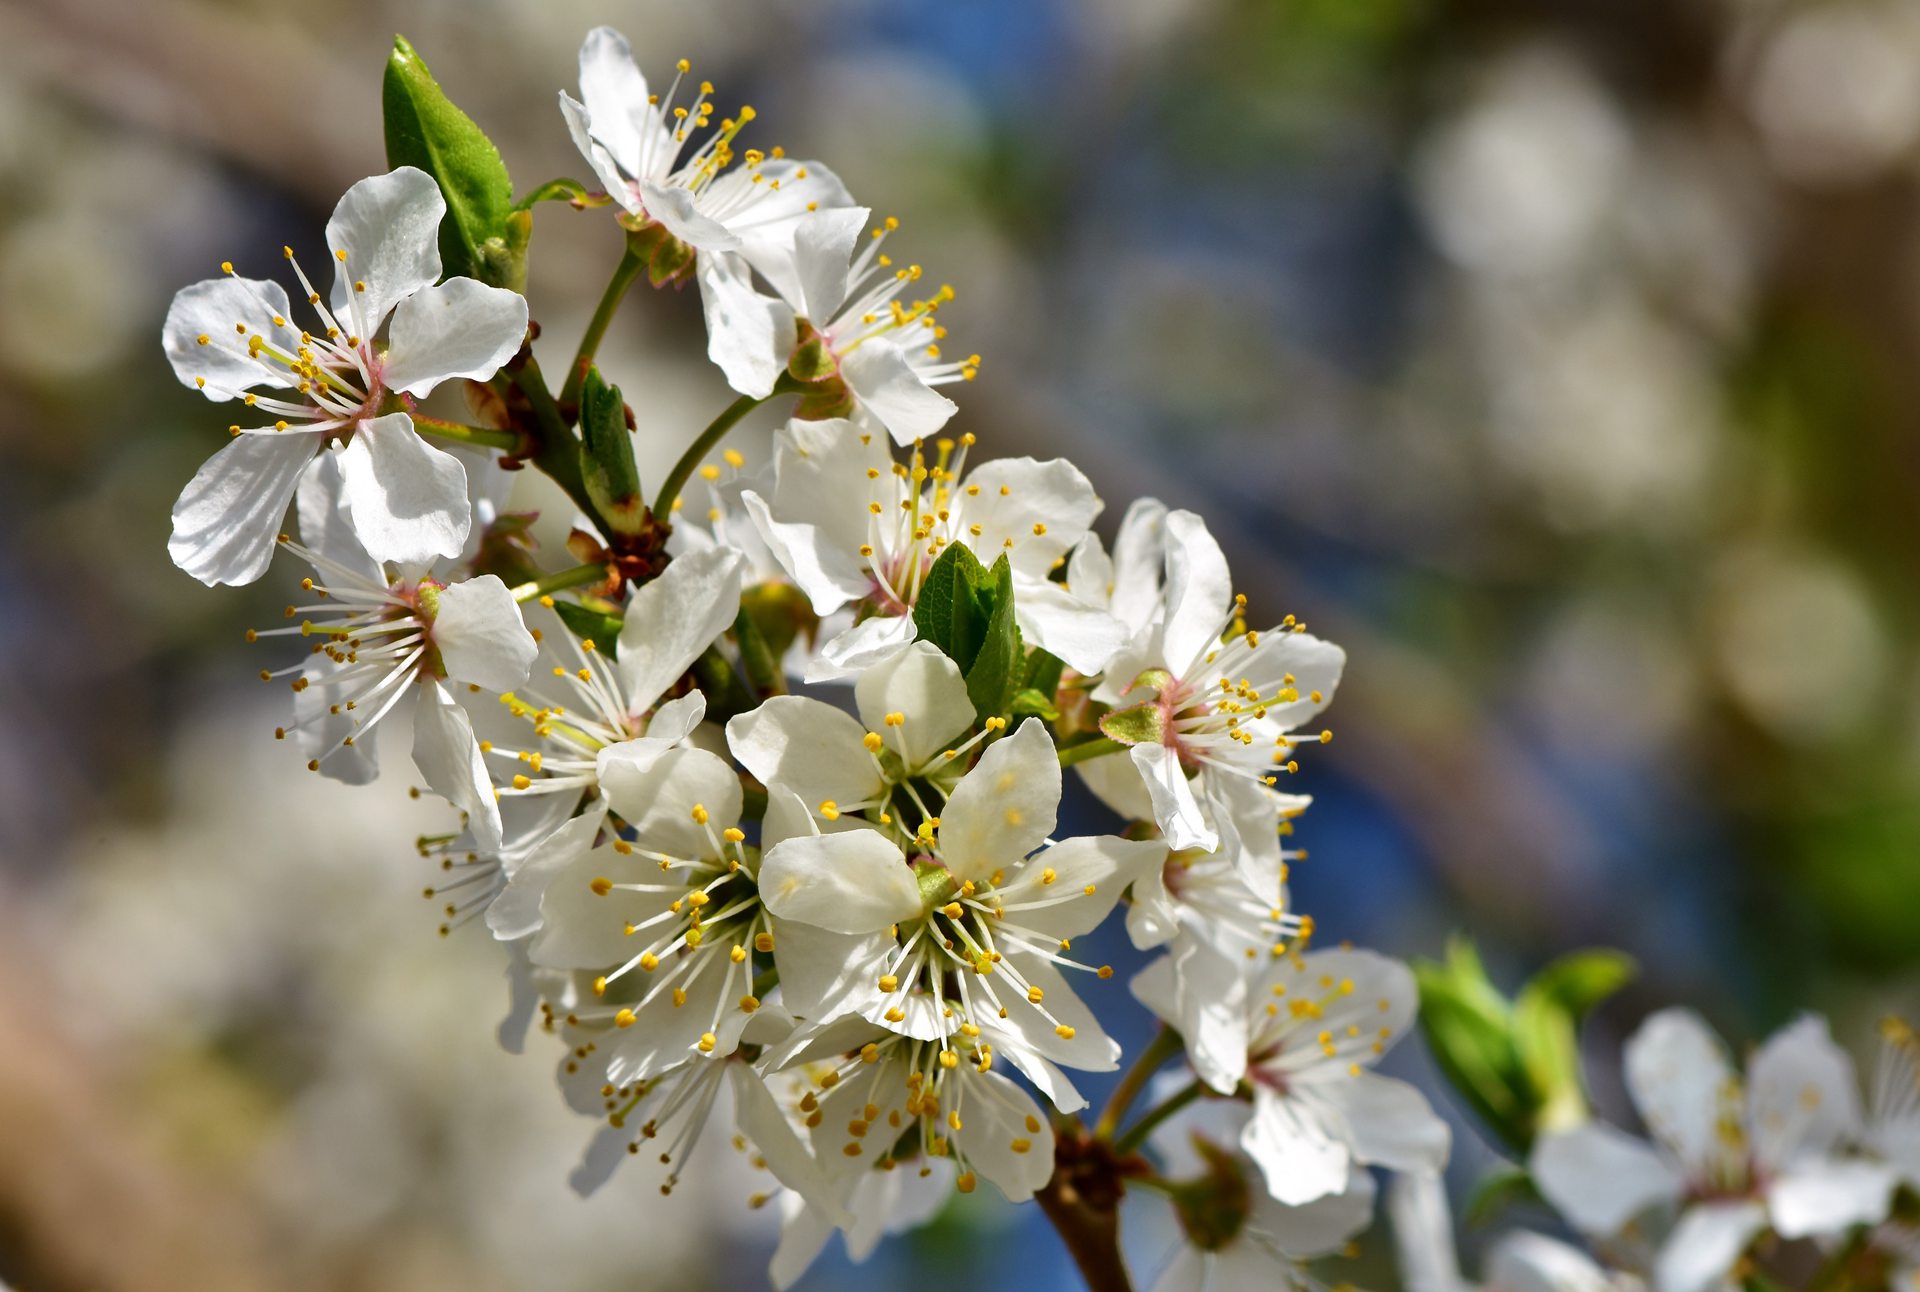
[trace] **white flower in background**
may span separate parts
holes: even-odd
[[[527,304],[518,294],[457,276],[442,283],[437,233],[447,207],[436,183],[419,169],[405,167],[355,183],[341,199],[325,229],[336,277],[326,305],[288,249],[285,254],[321,327],[310,332],[295,325],[286,291],[274,282],[229,275],[189,286],[176,295],[164,325],[165,350],[178,378],[217,402],[238,401],[264,425],[229,427],[235,439],[201,467],[175,504],[169,554],[178,566],[206,584],[245,584],[266,570],[290,498],[313,455],[332,443],[359,541],[376,560],[416,564],[459,555],[472,523],[465,472],[458,459],[423,442],[406,411],[387,411],[395,396],[423,397],[447,379],[488,379],[518,350],[527,330]]]
[[[1294,749],[1302,740],[1327,740],[1331,733],[1295,734],[1329,703],[1346,661],[1341,648],[1307,634],[1291,618],[1266,633],[1248,630],[1242,621],[1244,598],[1235,597],[1225,558],[1198,515],[1174,510],[1163,517],[1165,574],[1158,612],[1110,662],[1094,698],[1122,707],[1102,721],[1103,730],[1126,741],[1154,819],[1174,849],[1218,850],[1238,863],[1256,892],[1276,891],[1283,858],[1278,838],[1283,820],[1306,807],[1309,800],[1275,791],[1276,771],[1295,769]],[[1102,768],[1089,783],[1120,811],[1139,808],[1139,791],[1118,781],[1119,768]]]
[[[1403,964],[1367,951],[1340,949],[1285,956],[1248,984],[1240,1028],[1220,1025],[1202,1037],[1186,1039],[1200,1077],[1220,1093],[1231,1093],[1243,1079],[1252,1087],[1252,1111],[1238,1143],[1259,1166],[1276,1201],[1298,1206],[1341,1190],[1355,1165],[1377,1165],[1399,1170],[1437,1170],[1446,1162],[1451,1134],[1415,1087],[1369,1069],[1411,1027],[1418,1005],[1415,980]],[[1134,978],[1133,993],[1163,1020],[1179,1026],[1174,961],[1163,957]]]
[[[1243,1135],[1249,1112],[1245,1103],[1208,1099],[1186,1107],[1155,1129],[1150,1140],[1165,1176],[1178,1182],[1172,1198],[1184,1237],[1151,1285],[1152,1292],[1183,1292],[1198,1288],[1221,1292],[1272,1292],[1275,1288],[1321,1289],[1325,1286],[1308,1272],[1304,1262],[1335,1253],[1370,1223],[1376,1191],[1371,1175],[1356,1165],[1333,1191],[1300,1206],[1281,1203],[1259,1184],[1255,1167],[1231,1147]],[[1150,1085],[1150,1097],[1157,1102],[1176,1090],[1178,1080],[1163,1076]]]
[[[413,695],[414,761],[430,787],[467,815],[467,826],[480,850],[497,849],[502,844],[501,819],[468,716],[446,687],[449,682],[503,692],[524,681],[538,649],[510,592],[496,576],[483,576],[458,583],[414,567],[394,576],[369,555],[350,526],[350,492],[337,459],[326,457],[308,463],[297,491],[302,542],[285,545],[312,565],[316,574],[302,585],[319,600],[287,609],[298,625],[249,633],[250,638],[296,635],[316,642],[307,660],[279,671],[262,670],[263,679],[294,674],[295,717],[275,735],[293,738],[313,770],[355,785],[373,780],[379,770],[368,734],[409,695]]]
[[[739,822],[743,798],[739,778],[725,761],[702,749],[679,746],[603,784],[604,798],[542,845],[551,873],[541,896],[539,926],[528,951],[538,966],[591,973],[595,1005],[577,1009],[568,1021],[579,1031],[597,1033],[595,1068],[616,1086],[645,1081],[692,1057],[730,1055],[761,1002],[752,990],[757,971],[771,966],[772,930],[757,888],[758,850],[747,848]],[[609,811],[627,826],[617,833],[607,827]]]
[[[1907,1186],[1920,1191],[1920,1036],[1908,1022],[1891,1016],[1881,1023],[1881,1044],[1875,1066],[1862,1142],[1865,1147],[1893,1167]]]
[[[1119,623],[1048,579],[1049,572],[1086,534],[1102,505],[1083,473],[1065,460],[1000,459],[965,472],[965,457],[974,437],[940,441],[931,462],[917,447],[907,464],[896,464],[886,441],[846,420],[791,421],[775,435],[775,485],[770,499],[748,491],[742,499],[775,554],[823,617],[854,603],[867,618],[821,646],[814,680],[857,673],[916,638],[912,611],[926,573],[945,546],[962,542],[987,566],[1004,554],[1010,559],[1018,623],[1028,639],[1084,673],[1096,673],[1123,641]]]
[[[711,126],[713,86],[703,81],[685,104],[678,101],[690,65],[682,59],[665,94],[653,95],[624,35],[604,25],[589,32],[579,54],[581,100],[560,92],[560,106],[575,143],[611,197],[636,221],[654,223],[698,253],[737,252],[755,265],[779,265],[790,257],[792,229],[811,213],[849,206],[852,200],[840,180],[824,166],[748,150],[736,158],[734,139],[757,114],[746,105],[688,150],[689,139]]]
[[[760,266],[779,299],[761,297],[743,265],[721,266],[701,276],[711,357],[739,392],[764,399],[788,370],[814,387],[805,400],[811,415],[842,414],[884,429],[903,447],[938,433],[957,409],[935,387],[975,379],[981,361],[978,353],[952,360],[941,348],[947,330],[937,320],[939,309],[954,297],[950,285],[903,304],[901,297],[917,288],[925,276],[920,265],[897,266],[881,247],[899,223],[889,218],[862,237],[870,212],[862,207],[821,213],[793,229],[790,262]]]
[[[957,665],[930,642],[913,642],[862,673],[854,686],[858,718],[821,701],[799,696],[775,696],[727,723],[728,743],[736,759],[762,783],[795,794],[815,818],[828,822],[861,815],[904,842],[913,841],[913,824],[941,813],[927,798],[948,795],[967,769],[965,757],[976,744],[1005,727],[1004,719],[988,718],[981,733],[966,737],[977,717]]]
[[[1495,1239],[1484,1256],[1484,1280],[1478,1285],[1461,1276],[1454,1240],[1453,1223],[1442,1176],[1429,1172],[1397,1174],[1389,1186],[1387,1202],[1402,1283],[1408,1292],[1466,1292],[1478,1286],[1503,1292],[1637,1292],[1641,1285],[1637,1278],[1603,1268],[1584,1252],[1564,1242],[1524,1230],[1509,1230]]]
[[[1809,1015],[1779,1031],[1753,1055],[1744,1087],[1711,1029],[1690,1009],[1667,1009],[1650,1017],[1627,1043],[1624,1060],[1626,1087],[1655,1141],[1650,1144],[1598,1122],[1544,1136],[1533,1149],[1529,1170],[1542,1193],[1575,1228],[1597,1237],[1611,1237],[1650,1208],[1678,1208],[1678,1216],[1654,1263],[1659,1292],[1697,1292],[1718,1285],[1752,1241],[1770,1227],[1783,1238],[1827,1237],[1884,1217],[1895,1180],[1886,1166],[1838,1156],[1861,1133],[1861,1115],[1852,1062],[1832,1041],[1824,1020]]]
[[[763,901],[785,926],[776,930],[783,999],[801,1017],[827,1019],[851,1013],[920,1042],[939,1042],[945,1051],[980,1045],[1006,1057],[1063,1111],[1085,1103],[1054,1064],[1094,1071],[1112,1070],[1120,1051],[1066,981],[1063,969],[1112,974],[1070,958],[1071,940],[1099,925],[1131,881],[1164,857],[1163,845],[1101,836],[1050,842],[1062,786],[1057,756],[1044,724],[1030,718],[1011,734],[991,744],[904,849],[897,838],[867,827],[813,835],[795,830],[768,848],[759,873]],[[769,795],[799,803],[775,784]]]

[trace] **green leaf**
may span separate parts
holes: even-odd
[[[624,622],[622,616],[597,610],[577,602],[554,599],[553,608],[567,628],[577,636],[594,642],[596,651],[610,658],[617,658],[618,640]]]
[[[1063,661],[1044,649],[1033,647],[1028,653],[1023,688],[1039,692],[1047,698],[1049,705],[1057,694],[1064,667]]]
[[[743,605],[736,615],[734,633],[740,652],[742,668],[750,685],[762,697],[786,693],[785,678],[778,655],[774,654],[749,610]]]
[[[1464,1208],[1463,1219],[1467,1224],[1477,1226],[1488,1223],[1507,1207],[1542,1202],[1541,1198],[1530,1176],[1524,1169],[1505,1163],[1490,1170],[1478,1181],[1469,1196]]]
[[[1491,983],[1471,943],[1461,937],[1450,940],[1445,962],[1417,961],[1412,965],[1421,995],[1420,1025],[1434,1058],[1456,1092],[1505,1143],[1522,1152],[1532,1140],[1532,1113],[1525,1070],[1513,1046],[1511,1009],[1505,999]]]
[[[632,434],[628,428],[624,403],[619,389],[604,382],[596,368],[589,369],[581,391],[581,471],[586,490],[598,510],[616,532],[628,535],[639,534],[647,524],[648,514],[633,453]]]
[[[1016,692],[1009,703],[1008,712],[1010,718],[1017,719],[1032,716],[1039,717],[1050,723],[1059,720],[1060,713],[1053,703],[1051,694],[1029,687]]]
[[[989,573],[990,582],[983,590],[992,598],[980,646],[965,671],[967,690],[980,719],[1005,714],[1024,667],[1021,635],[1015,619],[1015,609],[1009,560],[1003,552]],[[977,611],[980,598],[976,595],[974,599]]]
[[[1626,984],[1637,970],[1634,961],[1623,954],[1603,949],[1572,953],[1550,964],[1523,987],[1513,1003],[1513,1042],[1537,1105],[1531,1126],[1535,1134],[1574,1127],[1588,1120],[1589,1112],[1580,1071],[1577,1025],[1582,1015]]]
[[[964,674],[972,664],[985,635],[990,611],[981,605],[975,588],[987,581],[987,572],[964,544],[954,543],[947,546],[929,569],[916,600],[914,618],[919,638],[929,641],[954,660]]]
[[[444,273],[449,276],[469,275],[493,284],[518,288],[524,265],[524,238],[515,239],[507,223],[512,204],[510,177],[496,147],[478,126],[445,95],[420,57],[404,37],[396,36],[386,69],[382,97],[388,166],[414,165],[436,179],[449,209],[439,232]]]

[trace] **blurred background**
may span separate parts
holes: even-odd
[[[1879,1012],[1920,1002],[1920,7],[1902,0],[718,0],[699,3],[340,0],[306,8],[247,0],[0,0],[0,1108],[0,1280],[37,1292],[195,1288],[574,1290],[756,1286],[773,1218],[746,1207],[747,1172],[710,1171],[665,1202],[636,1179],[580,1203],[563,1182],[588,1129],[560,1107],[543,1046],[516,1060],[495,1047],[503,961],[477,928],[441,941],[411,840],[445,816],[407,797],[404,732],[381,784],[356,792],[313,779],[269,736],[285,693],[259,686],[241,629],[278,615],[292,577],[281,570],[245,592],[206,591],[167,563],[168,507],[224,426],[165,366],[158,329],[171,293],[226,260],[272,274],[282,242],[309,249],[343,188],[382,169],[379,76],[397,30],[499,143],[520,189],[584,170],[553,106],[589,25],[621,26],[656,76],[678,55],[760,113],[750,143],[824,161],[904,228],[897,251],[957,287],[950,347],[986,356],[957,423],[993,453],[1072,456],[1119,513],[1144,491],[1207,514],[1261,623],[1294,613],[1350,651],[1330,746],[1307,765],[1296,898],[1326,933],[1412,957],[1468,930],[1508,986],[1559,951],[1606,943],[1638,956],[1644,973],[1587,1031],[1600,1106],[1626,1115],[1609,1069],[1620,1037],[1657,1004],[1693,1002],[1744,1045],[1804,1007],[1827,1010],[1859,1053]],[[855,1274],[834,1249],[808,1282],[1052,1288],[1071,1275],[1036,1213],[987,1203],[984,1191]],[[697,298],[637,290],[601,356],[636,408],[653,478],[728,396],[702,355]],[[531,301],[561,367],[619,252],[610,216],[549,204],[537,214]],[[1464,1190],[1490,1157],[1462,1120],[1454,1183]],[[1118,987],[1106,999],[1129,1042],[1147,1029]],[[1165,1218],[1133,1224],[1149,1276]],[[1411,1044],[1396,1070],[1432,1082]],[[732,441],[763,462],[763,433]],[[1104,828],[1085,798],[1071,823]]]

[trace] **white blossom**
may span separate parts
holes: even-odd
[[[906,464],[895,463],[887,442],[845,420],[791,421],[775,437],[775,484],[770,498],[748,491],[742,499],[773,551],[822,617],[853,603],[866,618],[820,647],[816,678],[854,675],[916,637],[912,613],[926,574],[941,551],[954,542],[966,545],[987,566],[1006,554],[1011,571],[1016,617],[1028,639],[1086,674],[1097,672],[1123,641],[1120,626],[1113,618],[1049,581],[1050,570],[1084,537],[1102,505],[1083,473],[1065,460],[1001,459],[965,470],[972,436],[940,441],[931,460],[917,447]]]
[[[770,846],[760,869],[763,901],[790,929],[777,929],[776,959],[785,997],[797,1015],[824,1020],[851,1013],[919,1042],[936,1042],[949,1053],[966,1044],[1003,1055],[1064,1111],[1084,1103],[1055,1064],[1095,1071],[1113,1068],[1120,1052],[1067,982],[1063,970],[1112,973],[1070,958],[1071,940],[1099,925],[1130,881],[1165,855],[1160,844],[1091,836],[1051,842],[1062,782],[1054,746],[1042,723],[1032,719],[990,745],[930,818],[921,820],[909,845],[872,827],[791,835]]]
[[[477,849],[492,850],[502,846],[501,819],[469,720],[447,683],[503,692],[524,681],[537,650],[511,593],[496,576],[460,580],[415,566],[394,574],[369,554],[352,528],[350,495],[337,460],[325,456],[307,464],[298,491],[301,541],[284,544],[311,564],[316,574],[302,583],[316,601],[287,608],[296,625],[249,633],[250,638],[295,636],[315,642],[306,660],[278,671],[262,670],[263,679],[293,674],[294,719],[275,735],[292,738],[308,759],[308,768],[355,785],[373,780],[378,770],[369,733],[411,695],[415,764],[432,789],[463,812]]]
[[[1529,1168],[1541,1192],[1578,1229],[1599,1238],[1614,1235],[1641,1214],[1656,1209],[1677,1211],[1677,1218],[1661,1246],[1653,1270],[1659,1292],[1698,1292],[1718,1285],[1752,1241],[1768,1228],[1788,1239],[1831,1236],[1884,1217],[1895,1180],[1885,1165],[1844,1157],[1840,1151],[1861,1134],[1861,1112],[1852,1062],[1832,1041],[1824,1020],[1809,1015],[1782,1029],[1753,1055],[1744,1085],[1709,1027],[1691,1010],[1674,1008],[1652,1015],[1628,1042],[1625,1058],[1626,1087],[1654,1139],[1651,1144],[1598,1122],[1544,1136],[1535,1144]]]
[[[1261,1169],[1276,1201],[1301,1205],[1341,1190],[1355,1165],[1378,1165],[1400,1170],[1434,1170],[1445,1164],[1451,1134],[1415,1087],[1369,1069],[1411,1027],[1418,1003],[1416,983],[1403,964],[1367,951],[1337,949],[1289,955],[1271,962],[1248,984],[1239,1028],[1214,1020],[1219,1034],[1188,1042],[1200,1076],[1221,1093],[1231,1093],[1243,1079],[1252,1087],[1252,1110],[1238,1145]],[[1162,1019],[1177,1024],[1175,963],[1165,956],[1134,978],[1133,992]]]
[[[699,254],[736,252],[752,264],[778,267],[790,258],[792,231],[812,214],[849,206],[852,200],[838,177],[819,164],[749,150],[736,154],[733,141],[757,113],[746,105],[689,148],[690,141],[711,126],[713,86],[703,81],[682,102],[681,92],[691,64],[681,59],[665,93],[653,95],[624,35],[604,25],[589,32],[579,52],[580,100],[561,91],[559,104],[575,144],[609,194],[636,222],[655,223]]]
[[[224,263],[225,277],[197,283],[177,293],[164,325],[165,349],[179,379],[217,402],[238,401],[247,420],[266,416],[265,424],[230,426],[233,440],[204,464],[175,504],[169,552],[176,565],[207,584],[249,584],[265,571],[290,498],[313,455],[332,444],[358,540],[379,561],[418,563],[459,554],[472,522],[464,469],[456,457],[424,443],[396,399],[425,396],[447,379],[488,379],[523,344],[527,307],[520,295],[459,276],[435,285],[442,271],[437,234],[447,207],[435,181],[419,169],[405,167],[354,184],[341,199],[325,229],[336,275],[326,304],[288,249],[284,253],[320,326],[316,331],[297,326],[285,289],[272,281],[239,277]]]
[[[1637,1292],[1641,1285],[1638,1278],[1604,1268],[1588,1254],[1567,1243],[1531,1231],[1515,1229],[1502,1233],[1485,1251],[1483,1280],[1477,1284],[1461,1275],[1454,1240],[1452,1218],[1442,1177],[1432,1171],[1397,1174],[1388,1189],[1387,1202],[1402,1282],[1408,1292],[1468,1292],[1476,1288],[1506,1292]]]

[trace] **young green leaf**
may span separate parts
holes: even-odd
[[[596,652],[617,659],[619,635],[624,621],[619,615],[598,610],[574,601],[562,600],[556,597],[552,608],[568,629],[581,639],[594,641]]]
[[[965,679],[969,695],[980,719],[1004,714],[1024,668],[1021,637],[1016,621],[1010,566],[1007,555],[1001,554],[982,587],[974,590],[976,598],[984,591],[991,600],[981,643],[970,664],[965,666]]]
[[[587,493],[601,514],[617,533],[632,535],[641,532],[647,522],[647,511],[633,454],[632,435],[627,426],[625,407],[619,389],[604,382],[596,368],[589,370],[581,391],[581,472]]]
[[[396,36],[384,77],[382,99],[388,165],[412,165],[435,177],[449,208],[440,230],[443,271],[447,276],[472,276],[495,285],[518,288],[516,264],[524,264],[524,239],[520,239],[517,258],[507,221],[512,208],[511,181],[498,150],[480,128],[445,95],[420,57],[404,37]],[[494,256],[487,255],[489,240],[497,240]]]
[[[965,544],[954,543],[946,547],[933,563],[922,582],[913,613],[918,636],[932,643],[956,662],[963,674],[971,665],[985,631],[985,620],[974,592],[975,586],[986,579],[986,572]]]

